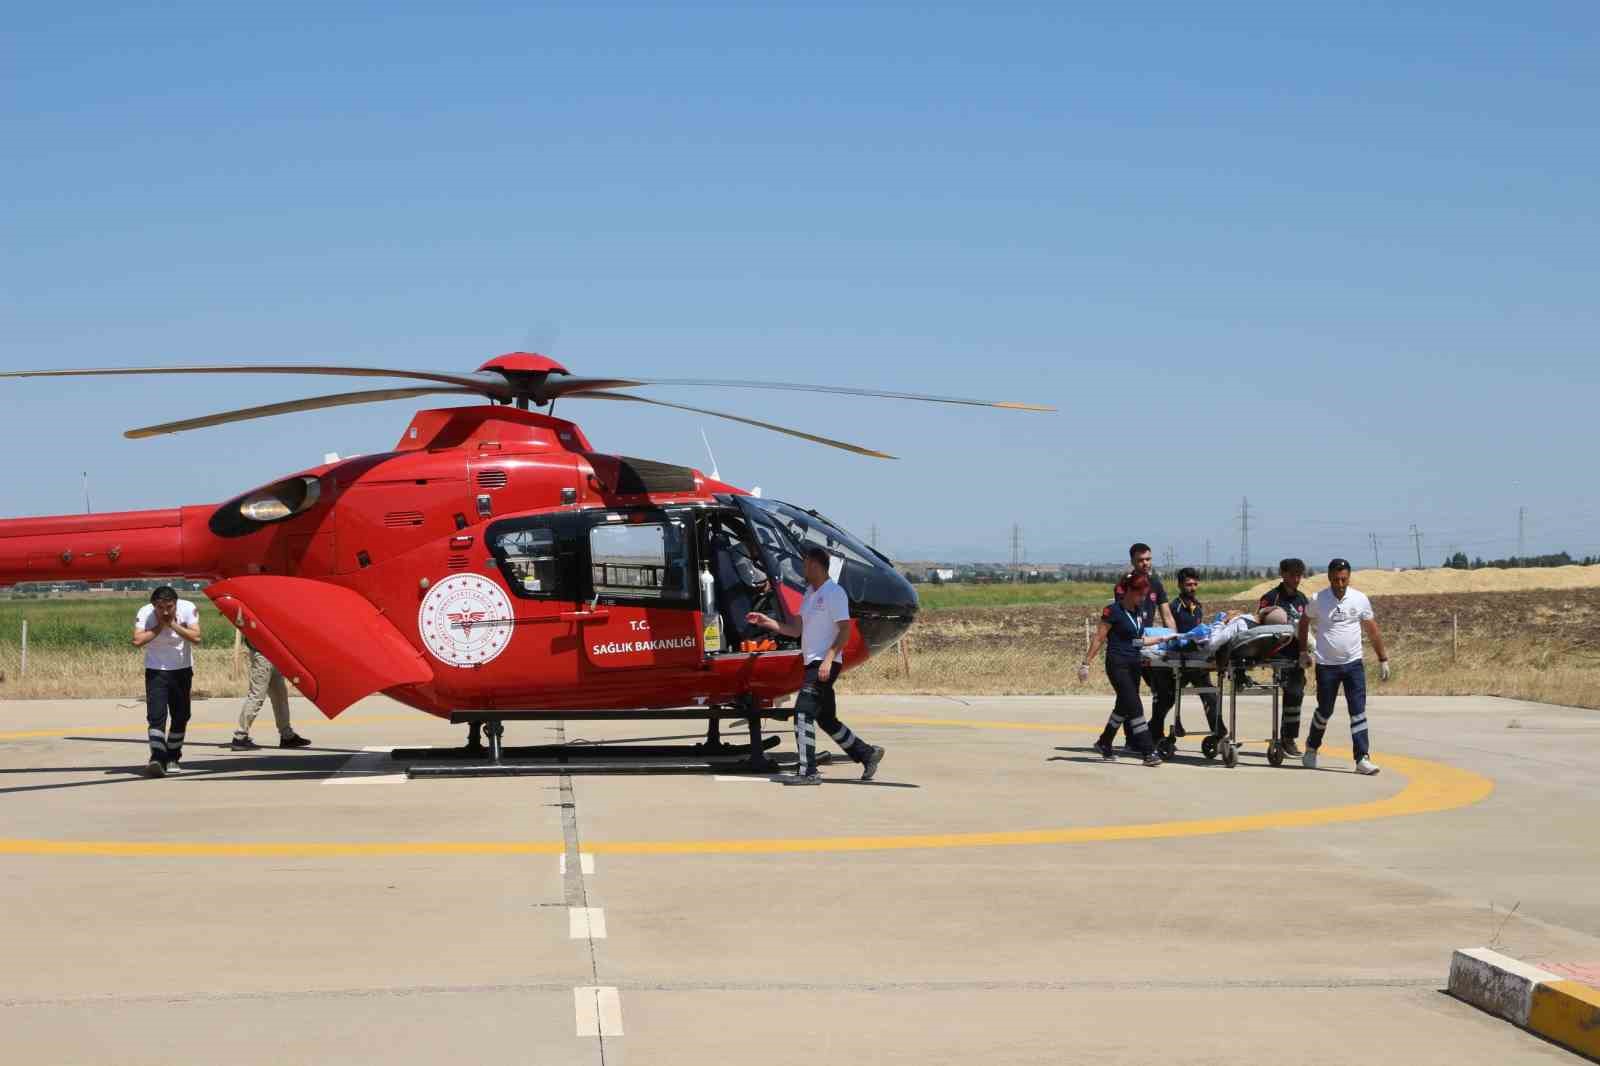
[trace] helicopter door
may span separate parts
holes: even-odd
[[[583,539],[588,531],[582,519],[573,514],[547,514],[504,519],[490,524],[484,534],[484,545],[514,599],[515,634],[503,660],[517,663],[517,674],[538,686],[533,689],[506,694],[509,699],[537,700],[546,691],[576,684],[579,670],[571,624],[567,620],[579,609],[579,600],[586,587],[583,577]]]
[[[589,599],[594,619],[579,622],[585,672],[593,678],[617,671],[698,667],[702,657],[692,539],[692,516],[686,511],[657,511],[605,512],[593,517],[588,533]]]

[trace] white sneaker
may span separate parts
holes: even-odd
[[[796,773],[783,776],[783,784],[787,786],[816,786],[822,783],[820,773],[813,772],[809,773]]]
[[[178,759],[171,759],[166,765],[166,774],[169,776],[178,774],[182,772],[182,767]]]
[[[1303,767],[1309,769],[1317,769],[1317,750],[1308,748],[1304,752],[1301,758]]]
[[[1370,757],[1363,756],[1356,764],[1356,773],[1363,775],[1370,776],[1378,774],[1381,768],[1371,761]]]

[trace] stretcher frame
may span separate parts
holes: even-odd
[[[1223,765],[1231,769],[1236,766],[1241,748],[1248,742],[1239,740],[1237,724],[1237,700],[1241,687],[1245,692],[1271,690],[1271,732],[1266,744],[1266,756],[1270,766],[1281,766],[1285,759],[1280,739],[1281,695],[1286,670],[1301,668],[1298,658],[1275,657],[1236,663],[1232,661],[1232,648],[1224,646],[1213,657],[1194,647],[1171,649],[1156,657],[1145,657],[1142,665],[1149,668],[1171,670],[1174,680],[1173,728],[1182,718],[1182,699],[1185,688],[1185,670],[1215,672],[1217,676],[1215,686],[1186,686],[1198,695],[1216,694],[1219,699],[1219,720],[1221,716],[1221,698],[1225,691],[1228,698],[1228,724],[1226,736],[1211,732],[1202,740],[1201,753],[1209,761],[1221,758]],[[1176,737],[1170,733],[1159,742],[1158,750],[1163,757],[1170,759],[1176,749]],[[1250,679],[1248,670],[1271,669],[1271,682],[1263,683]],[[1296,650],[1297,644],[1291,642],[1287,650]]]

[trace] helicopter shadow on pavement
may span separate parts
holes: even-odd
[[[198,763],[186,761],[182,772],[172,780],[219,781],[286,781],[324,780],[334,776],[360,750],[307,748],[279,754],[272,749],[263,749],[263,753],[243,753],[225,760],[209,760]],[[147,780],[143,775],[145,760],[133,764],[56,766],[0,768],[0,780],[16,775],[62,773],[100,773],[97,779],[30,785],[0,787],[0,796],[16,793],[67,789]],[[142,738],[67,736],[62,740],[138,746],[143,754],[146,743]],[[185,749],[210,748],[228,750],[227,743],[189,742]]]

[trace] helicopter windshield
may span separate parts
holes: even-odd
[[[781,582],[802,593],[806,590],[803,561],[803,551],[813,546],[823,546],[835,560],[829,571],[852,600],[873,602],[883,590],[878,588],[886,571],[898,578],[885,558],[815,512],[809,512],[778,501],[740,495],[738,499],[768,560],[772,572]]]

